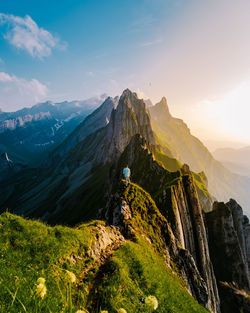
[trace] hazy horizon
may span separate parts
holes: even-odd
[[[4,111],[12,111],[47,100],[58,102],[67,100],[84,99],[105,93],[112,96],[119,95],[126,87],[138,93],[139,97],[150,98],[154,104],[165,95],[172,115],[185,121],[193,134],[203,141],[231,142],[237,146],[250,145],[250,125],[248,121],[250,96],[250,43],[248,39],[250,4],[247,0],[233,1],[167,0],[143,0],[135,3],[130,0],[125,2],[117,1],[75,1],[71,3],[62,3],[57,11],[57,3],[46,0],[34,3],[29,0],[24,0],[21,5],[16,1],[9,3],[2,3],[0,7],[0,108]]]

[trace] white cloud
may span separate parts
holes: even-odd
[[[27,51],[31,56],[40,58],[41,59],[51,54],[53,48],[57,48],[62,49],[66,48],[66,43],[61,42],[57,36],[53,36],[50,32],[38,26],[34,20],[30,16],[26,15],[24,18],[12,15],[0,13],[0,24],[7,24],[8,28],[6,34],[4,34],[4,38],[9,41],[9,43],[15,46],[16,48]]]
[[[32,78],[31,80],[27,80],[4,72],[0,72],[0,106],[4,111],[8,111],[15,110],[24,106],[29,106],[34,104],[46,98],[48,94],[48,90],[47,86],[43,84],[36,79]]]

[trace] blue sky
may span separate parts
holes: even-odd
[[[249,40],[250,18],[250,2],[246,0],[159,0],[129,0],[55,1],[51,0],[35,1],[6,1],[0,0],[0,108],[9,111],[49,99],[56,101],[86,98],[104,93],[114,96],[121,93],[123,89],[129,87],[145,98],[149,97],[156,103],[163,95],[167,97],[170,108],[174,115],[185,119],[194,133],[205,139],[235,140],[250,144],[250,127],[246,118],[249,114],[250,91],[250,44]],[[231,128],[234,121],[235,127]]]
[[[3,61],[1,65],[1,70],[29,80],[34,78],[48,87],[48,95],[55,99],[76,98],[82,98],[104,92],[109,93],[115,93],[129,85],[134,88],[139,86],[142,79],[141,74],[145,66],[150,66],[148,62],[153,46],[160,46],[162,42],[161,26],[168,19],[172,19],[179,9],[176,1],[150,1],[146,0],[140,1],[95,1],[52,1],[21,1],[1,2],[1,12],[5,14],[24,18],[28,14],[38,26],[48,31],[54,36],[60,39],[61,47],[52,48],[48,56],[31,55],[26,49],[18,48],[3,37],[11,26],[7,22],[2,24],[1,29],[2,35],[0,41],[0,56]]]

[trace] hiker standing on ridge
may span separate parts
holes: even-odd
[[[130,177],[131,173],[130,169],[128,168],[128,164],[123,170],[123,174],[125,178],[126,186],[127,186],[130,181]]]

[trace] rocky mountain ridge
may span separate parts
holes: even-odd
[[[149,112],[144,102],[129,90],[125,90],[120,98],[117,106],[113,99],[106,100],[106,104],[92,114],[62,145],[66,144],[65,154],[58,153],[58,160],[40,169],[23,171],[9,185],[5,182],[0,184],[4,197],[0,196],[2,209],[7,207],[18,214],[34,218],[39,218],[53,224],[63,224],[74,225],[87,220],[102,218],[107,224],[118,227],[123,237],[132,242],[137,240],[138,235],[145,239],[153,250],[161,255],[170,269],[185,282],[185,288],[201,304],[211,312],[232,313],[225,310],[225,291],[218,293],[217,287],[222,279],[216,262],[223,262],[216,255],[211,244],[212,235],[209,230],[224,224],[224,228],[217,230],[218,236],[217,243],[224,244],[228,260],[226,269],[231,267],[232,271],[231,275],[223,277],[223,283],[231,284],[236,282],[235,289],[244,288],[245,292],[249,292],[247,262],[249,262],[249,228],[247,223],[237,206],[236,202],[226,205],[229,217],[229,221],[220,220],[217,216],[223,215],[223,210],[217,214],[216,204],[205,220],[204,206],[198,193],[202,188],[204,197],[211,201],[205,185],[206,178],[204,173],[198,174],[191,171],[188,165],[183,165],[170,154],[166,154],[170,147],[162,144],[152,126]],[[132,183],[127,188],[122,181],[122,169],[127,163],[132,170]],[[168,120],[172,121],[169,111],[166,111],[166,100],[163,99],[158,107],[163,108]],[[110,120],[106,123],[106,115],[98,113],[106,106],[110,109]],[[98,289],[90,299],[90,308],[96,304]],[[90,124],[97,122],[90,134],[82,134],[82,141],[79,136],[86,126],[86,133],[90,132]],[[230,247],[232,242],[239,257],[236,261]],[[237,266],[241,265],[241,273],[237,273]],[[126,209],[120,210],[124,200]],[[182,121],[176,121],[182,129]],[[99,282],[105,277],[98,276]],[[240,312],[243,306],[233,313]],[[70,146],[75,139],[76,145]],[[234,295],[230,294],[230,299],[234,299]],[[242,300],[246,304],[247,297]],[[88,125],[88,120],[93,121]]]

